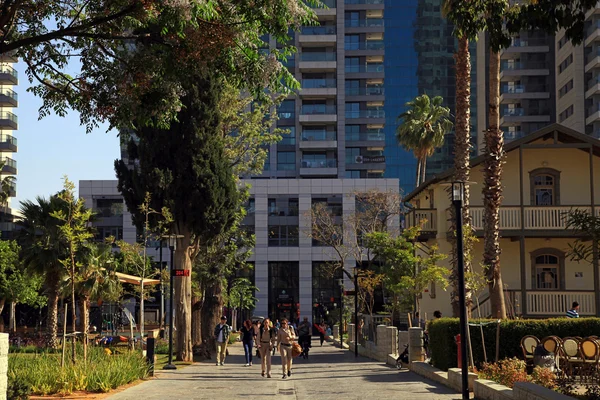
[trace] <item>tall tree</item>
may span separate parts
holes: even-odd
[[[66,270],[69,277],[70,283],[72,330],[73,335],[76,331],[76,283],[82,264],[81,253],[86,243],[89,239],[93,238],[93,234],[89,226],[93,214],[91,210],[86,208],[84,200],[76,196],[75,191],[75,185],[65,175],[63,190],[57,194],[57,198],[63,203],[63,207],[51,213],[51,216],[59,221],[57,227],[60,234],[60,239],[65,243],[67,250],[67,256],[58,260]],[[86,326],[83,332],[84,354],[84,360],[87,360],[87,334],[88,330]],[[75,340],[72,340],[72,363],[76,362]]]
[[[125,0],[116,2],[111,0],[0,0],[0,55],[16,57],[25,63],[29,80],[35,84],[31,91],[42,98],[41,117],[54,113],[64,116],[69,108],[79,112],[82,124],[91,129],[100,121],[108,121],[113,127],[130,127],[131,123],[157,123],[166,127],[181,105],[182,84],[191,69],[205,69],[208,61],[220,59],[219,70],[231,77],[239,85],[261,94],[266,85],[273,89],[296,88],[297,84],[279,61],[289,56],[293,48],[287,39],[289,29],[315,23],[311,6],[319,5],[317,0],[217,0],[203,1]],[[263,44],[260,36],[268,32],[281,44],[264,54],[258,50]]]
[[[418,163],[416,175],[416,187],[425,181],[426,173],[426,166],[427,158],[432,155],[435,149],[443,145],[446,133],[449,133],[453,125],[449,119],[450,113],[449,108],[443,106],[443,99],[440,95],[430,99],[426,93],[418,96],[413,100],[405,104],[408,110],[399,115],[398,119],[402,121],[398,127],[396,133],[397,141],[406,149],[412,151],[417,159]]]
[[[17,223],[23,228],[18,233],[17,239],[22,248],[22,254],[24,265],[34,273],[44,277],[44,284],[48,300],[48,311],[46,327],[46,345],[51,348],[56,348],[58,344],[57,338],[58,324],[58,301],[62,281],[67,274],[59,260],[65,258],[67,254],[67,247],[61,236],[58,226],[59,221],[51,215],[56,211],[63,209],[66,205],[55,195],[48,198],[38,197],[33,201],[28,200],[21,202],[20,218]]]
[[[219,112],[220,96],[224,82],[208,69],[203,72],[190,76],[184,84],[185,94],[181,100],[184,106],[168,130],[151,127],[141,128],[136,134],[140,140],[130,140],[128,148],[130,158],[137,160],[135,168],[130,169],[122,160],[115,161],[115,168],[119,182],[119,189],[132,213],[134,223],[140,227],[145,223],[141,213],[136,209],[146,192],[152,193],[151,206],[156,209],[166,207],[172,212],[173,222],[170,227],[170,233],[178,235],[175,262],[178,268],[190,270],[201,246],[226,231],[234,223],[236,208],[239,204],[239,194],[231,165],[225,157],[223,139],[218,135],[222,118]],[[175,281],[175,295],[177,330],[177,360],[192,361],[191,318],[192,285],[190,277],[181,277]]]

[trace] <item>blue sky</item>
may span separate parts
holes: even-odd
[[[15,66],[19,74],[19,85],[14,88],[19,97],[19,106],[13,111],[18,117],[19,129],[13,133],[18,140],[18,153],[11,157],[17,160],[18,173],[17,180],[17,197],[11,201],[11,208],[18,209],[20,201],[34,198],[39,195],[47,197],[61,189],[63,175],[67,175],[69,179],[77,184],[79,180],[98,179],[115,179],[113,163],[120,155],[118,140],[115,132],[106,133],[106,127],[102,127],[87,135],[85,129],[79,123],[79,115],[73,111],[66,117],[51,116],[38,120],[38,109],[41,104],[41,100],[25,90],[30,86],[23,63],[19,63]]]

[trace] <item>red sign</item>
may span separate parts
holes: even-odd
[[[174,277],[189,277],[190,275],[190,270],[178,269],[174,269],[171,271],[171,275]]]

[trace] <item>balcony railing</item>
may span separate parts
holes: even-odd
[[[336,33],[336,27],[334,26],[304,26],[301,30],[301,34],[306,35],[335,35]]]
[[[345,113],[345,117],[348,118],[385,118],[385,111],[383,110],[363,110],[353,111],[347,110]]]
[[[366,86],[368,87],[358,88],[346,88],[346,94],[347,96],[351,96],[366,95],[366,96],[373,95],[384,95],[385,93],[385,88],[381,86]]]
[[[337,160],[335,159],[328,159],[324,160],[302,160],[301,164],[301,168],[336,168],[337,166]]]
[[[543,69],[548,69],[548,64],[541,62],[505,62],[501,64],[501,70],[522,70]]]
[[[376,131],[372,132],[368,132],[350,133],[346,133],[346,141],[385,141],[385,136],[384,132]]]
[[[371,40],[373,41],[368,41],[360,43],[345,43],[345,50],[349,51],[352,50],[380,50],[384,49],[385,45],[383,40]]]
[[[337,140],[337,134],[335,131],[317,130],[310,130],[308,131],[303,131],[301,137],[302,141],[333,141]]]
[[[0,95],[6,96],[13,99],[13,100],[18,101],[18,94],[12,90],[10,89],[0,89]]]
[[[303,79],[301,83],[303,89],[311,89],[332,88],[336,88],[336,79]]]
[[[16,169],[17,167],[17,161],[8,157],[6,157],[1,161],[3,161],[5,166],[8,167]]]
[[[422,232],[437,232],[437,222],[436,220],[437,210],[433,209],[412,209],[406,216],[406,228],[410,227],[421,226]]]
[[[269,207],[268,210],[268,215],[271,216],[297,216],[299,215],[299,211],[298,207],[291,207],[287,206],[289,207]]]
[[[13,68],[9,66],[5,65],[4,66],[0,66],[0,73],[5,74],[9,74],[16,78],[18,78],[18,72]]]
[[[0,134],[0,143],[8,143],[12,145],[17,146],[17,138],[11,135],[2,134],[1,136]]]
[[[525,132],[521,131],[503,131],[503,134],[505,141],[510,141],[518,139],[523,137],[527,134]]]
[[[520,94],[524,93],[543,92],[548,92],[548,87],[544,85],[525,85],[522,84],[518,85],[511,85],[513,86],[505,85],[501,86],[501,94]]]
[[[322,1],[320,2],[329,8],[336,8],[336,0],[320,0]]]
[[[365,65],[346,65],[345,68],[345,72],[348,73],[362,73],[366,72],[370,73],[375,72],[384,72],[384,67],[383,63],[368,63]]]
[[[600,29],[600,21],[594,21],[591,26],[587,29],[587,36],[591,35],[592,34],[597,30]]]
[[[15,123],[18,123],[18,119],[16,115],[10,112],[0,112],[0,120],[2,119],[6,119],[11,121]]]
[[[578,209],[590,212],[590,207],[580,206],[524,206],[524,229],[543,230],[562,230],[567,229],[567,216],[570,211],[574,209]],[[500,229],[515,230],[520,230],[522,225],[521,216],[521,208],[517,206],[500,207],[500,221],[499,225]],[[470,211],[474,229],[483,229],[483,219],[484,207],[471,207]],[[600,207],[596,207],[596,215],[600,211]]]
[[[384,4],[384,0],[345,0],[344,3],[347,4]]]
[[[514,47],[540,46],[548,45],[548,41],[546,39],[540,38],[512,38],[511,42],[511,46]]]
[[[301,109],[301,114],[306,115],[321,115],[336,114],[336,106],[331,106],[325,105],[318,104],[314,105],[303,105]]]
[[[332,52],[305,52],[300,54],[301,61],[316,62],[321,62],[336,61],[336,53]]]
[[[529,116],[546,115],[550,115],[550,109],[543,107],[531,107],[527,109],[527,114],[523,108],[506,108],[502,109],[501,114],[503,116],[523,116],[527,115]]]
[[[345,27],[383,27],[384,25],[384,19],[382,18],[369,18],[371,19],[357,20],[345,20]]]
[[[589,63],[595,59],[595,58],[600,56],[600,48],[599,48],[595,50],[597,51],[593,51],[586,56],[586,64]]]
[[[598,112],[600,111],[600,103],[596,103],[596,104],[588,108],[588,116],[592,115],[593,113]]]

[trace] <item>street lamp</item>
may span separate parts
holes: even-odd
[[[464,254],[463,231],[463,217],[462,212],[465,188],[465,182],[461,181],[454,181],[452,184],[452,201],[455,211],[457,257],[458,281],[460,321],[461,347],[462,390],[462,400],[469,400],[468,374],[467,353],[467,324],[466,301],[465,276],[464,271]]]
[[[169,235],[162,235],[167,241],[170,251],[170,284],[169,307],[169,346],[168,363],[162,368],[165,370],[174,370],[178,368],[173,364],[172,356],[173,354],[173,331],[174,327],[173,320],[173,308],[174,286],[174,277],[173,273],[174,267],[174,252],[176,248],[177,240],[178,239],[183,237],[183,235],[177,235],[173,234]]]
[[[354,292],[355,302],[354,306],[355,306],[354,314],[355,326],[354,330],[355,338],[355,357],[358,357],[358,336],[359,338],[358,332],[359,328],[358,313],[358,301],[359,287],[358,283],[361,276],[359,268],[355,266],[354,271]]]
[[[340,349],[343,349],[343,296],[343,278],[339,278],[341,279],[337,279],[339,287],[340,287],[340,304],[339,302],[340,310],[340,316],[339,329]]]
[[[163,239],[161,236],[159,243],[160,248],[159,249],[159,254],[160,262],[159,266],[160,276],[160,298],[159,319],[159,334],[160,338],[164,339],[164,297],[164,291],[163,272],[164,268],[163,261]]]

